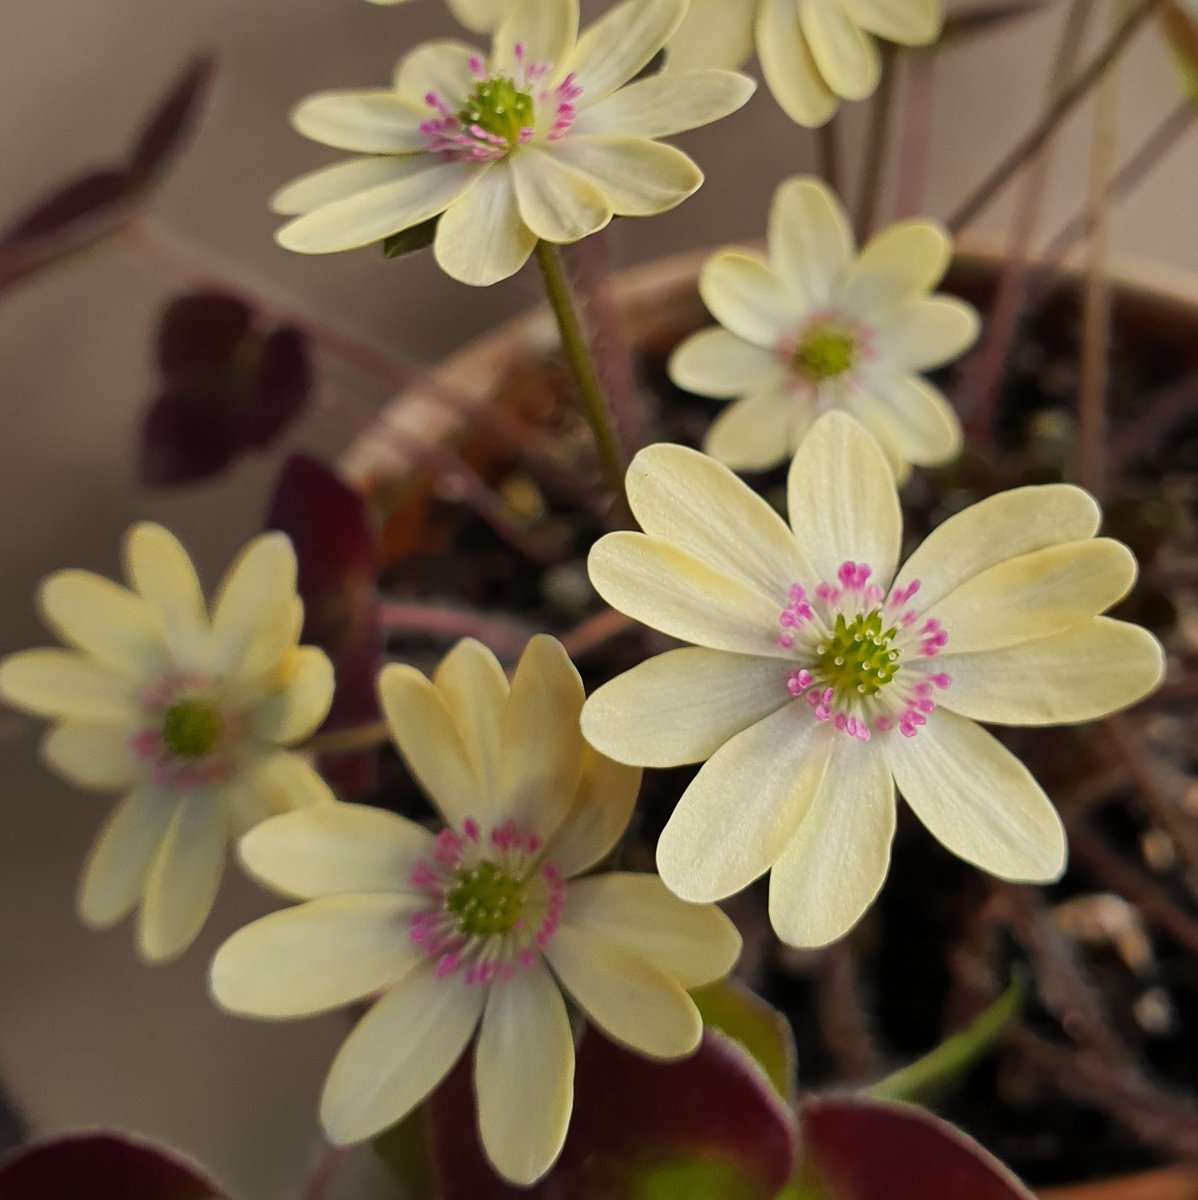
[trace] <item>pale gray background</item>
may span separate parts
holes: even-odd
[[[212,46],[224,62],[216,108],[200,139],[162,194],[156,211],[177,232],[294,295],[295,303],[432,361],[537,298],[531,275],[490,291],[473,291],[439,276],[429,256],[390,265],[372,251],[321,259],[293,257],[273,245],[265,198],[280,183],[326,158],[288,130],[285,113],[296,98],[320,88],[381,82],[404,47],[450,24],[435,0],[416,0],[406,10],[377,8],[352,0],[0,0],[0,215],[78,167],[119,151],[143,110],[191,51]],[[37,724],[0,712],[0,1075],[35,1130],[122,1123],[169,1140],[210,1164],[245,1200],[293,1197],[317,1142],[314,1101],[343,1024],[336,1018],[280,1026],[237,1021],[218,1014],[205,997],[204,966],[219,940],[270,903],[243,880],[231,879],[200,943],[179,964],[151,971],[135,963],[128,928],[94,937],[72,919],[72,895],[78,866],[107,801],[59,784],[36,764]],[[278,460],[246,463],[227,481],[169,496],[139,492],[132,468],[135,426],[149,387],[148,330],[171,285],[118,247],[25,289],[0,305],[0,509],[3,533],[0,653],[42,641],[31,598],[38,578],[64,564],[114,572],[120,534],[134,517],[162,518],[183,536],[211,576],[257,527]],[[1006,33],[947,52],[940,62],[929,212],[942,215],[1028,123],[1037,105],[1063,8],[1058,4]],[[684,140],[710,175],[706,187],[679,210],[651,222],[622,222],[614,246],[621,262],[761,234],[772,184],[810,162],[810,137],[784,121],[763,91],[742,114]],[[1189,140],[1114,223],[1114,240],[1122,259],[1156,265],[1186,290],[1198,260],[1194,220],[1196,144]],[[1124,77],[1120,141],[1125,151],[1177,100],[1174,76],[1155,28],[1139,37]],[[1081,203],[1085,185],[1085,119],[1073,122],[1050,190],[1053,227]],[[313,417],[291,444],[335,447],[350,432],[325,417]],[[974,242],[1002,235],[1003,205],[974,231]]]

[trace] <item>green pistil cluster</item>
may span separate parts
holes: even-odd
[[[534,100],[529,94],[519,91],[511,80],[501,75],[478,83],[457,116],[465,128],[478,127],[512,147],[519,143],[522,130],[534,124]]]
[[[194,699],[185,699],[176,702],[167,709],[163,718],[162,735],[163,744],[173,756],[184,759],[202,759],[214,750],[224,729],[224,721],[220,712],[207,703]]]
[[[850,371],[856,364],[858,353],[856,339],[842,327],[834,325],[816,325],[807,330],[795,348],[794,363],[797,372],[811,382],[818,383],[839,377]]]
[[[822,686],[834,688],[840,694],[874,695],[893,679],[899,670],[899,652],[890,647],[897,630],[893,627],[884,628],[880,608],[866,614],[859,614],[849,622],[843,614],[837,614],[834,636],[818,647],[819,656],[816,677]]]
[[[445,901],[447,908],[457,920],[460,933],[474,937],[485,937],[507,933],[524,914],[526,899],[524,882],[505,874],[489,862],[481,862],[477,866],[458,872],[458,882],[448,894]]]

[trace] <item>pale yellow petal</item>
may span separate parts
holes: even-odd
[[[484,987],[464,987],[459,978],[437,979],[432,961],[411,971],[369,1011],[347,1038],[334,1061],[321,1098],[321,1121],[331,1141],[342,1145],[365,1141],[400,1121],[437,1086],[458,1060],[475,1030],[488,992]]]
[[[796,296],[810,308],[820,308],[828,303],[838,288],[854,253],[854,240],[847,216],[839,200],[821,180],[808,176],[795,176],[784,181],[776,191],[770,210],[768,240],[770,261],[778,275],[786,281]]]
[[[800,431],[806,424],[808,403],[800,397],[787,391],[784,385],[773,384],[756,389],[728,405],[708,427],[703,447],[704,452],[736,471],[755,472],[769,469],[786,462],[801,439]]]
[[[239,663],[259,636],[266,621],[282,619],[296,593],[297,563],[290,539],[283,533],[268,533],[257,537],[244,548],[227,571],[219,589],[213,607],[213,647],[222,670],[230,670]]]
[[[641,663],[599,688],[587,701],[582,714],[582,732],[593,745],[621,761],[661,768],[705,761],[733,737],[791,701],[786,685],[788,666],[783,660],[734,654],[702,648],[685,648],[664,653]]]
[[[492,54],[492,69],[510,72],[517,68],[516,48],[521,47],[524,62],[548,64],[554,68],[553,77],[560,78],[569,68],[578,34],[579,18],[579,0],[513,0],[495,31]]]
[[[788,479],[788,504],[790,524],[802,549],[820,579],[834,583],[839,566],[846,561],[868,564],[872,572],[871,581],[885,589],[893,576],[901,545],[902,519],[893,475],[877,442],[856,418],[834,411],[818,419],[804,439],[792,463]]]
[[[390,90],[359,90],[330,91],[307,97],[292,110],[291,119],[294,128],[306,137],[337,149],[360,153],[407,154],[424,151],[427,140],[419,127],[429,116],[427,108]]]
[[[747,60],[753,48],[753,22],[758,0],[692,0],[687,16],[667,44],[667,62],[670,70],[679,72],[701,68],[737,68]]]
[[[667,137],[709,124],[735,112],[749,100],[755,89],[755,83],[746,76],[732,71],[705,69],[652,75],[620,89],[596,104],[582,109],[572,129],[572,135],[607,134],[630,135],[648,138]]]
[[[512,4],[512,0],[447,0],[448,7],[458,21],[470,30],[477,32],[490,32],[498,25]]]
[[[145,771],[145,765],[133,751],[130,735],[124,731],[69,722],[50,729],[41,746],[43,759],[50,768],[79,786],[102,791],[122,790],[134,784]]]
[[[593,188],[600,193],[617,216],[652,216],[672,209],[696,191],[703,181],[703,174],[686,154],[674,147],[641,136],[612,135],[572,136],[551,145],[550,152],[584,177]]]
[[[795,700],[733,737],[705,764],[680,800],[657,844],[657,868],[666,885],[684,900],[713,901],[735,894],[770,869],[790,843],[820,789],[835,740],[849,740],[826,723],[817,722],[807,704]]]
[[[593,867],[611,852],[625,832],[634,811],[642,776],[640,769],[609,759],[590,746],[584,746],[580,779],[570,811],[546,850],[546,858],[555,865],[564,877],[571,878]]]
[[[295,654],[303,624],[303,604],[298,595],[293,594],[280,601],[272,614],[263,616],[256,634],[245,651],[236,661],[222,680],[221,689],[223,703],[231,708],[242,710],[252,707],[278,691],[281,684],[296,664]]]
[[[951,676],[951,686],[936,697],[941,705],[974,719],[1001,725],[1049,725],[1091,721],[1131,706],[1157,688],[1164,674],[1164,656],[1161,646],[1146,629],[1100,616],[1052,636],[1000,650],[975,654],[944,654],[935,659],[935,667]]]
[[[606,226],[614,215],[611,203],[585,175],[569,166],[554,153],[535,145],[524,147],[509,160],[521,219],[536,236],[552,243],[564,244],[578,241]]]
[[[580,37],[569,67],[582,91],[578,106],[584,108],[609,95],[633,78],[651,61],[682,22],[688,8],[688,0],[625,0],[612,8],[588,27]]]
[[[201,667],[208,651],[207,612],[203,592],[193,564],[184,547],[167,529],[154,523],[144,522],[131,527],[124,540],[123,557],[127,576],[132,587],[161,614],[167,640],[175,657],[182,666]]]
[[[76,902],[77,911],[81,920],[92,928],[105,929],[115,925],[132,912],[142,898],[151,864],[179,806],[177,798],[151,787],[143,787],[132,792],[117,804],[106,819],[90,849],[82,872]]]
[[[0,696],[9,704],[39,716],[125,730],[136,730],[143,718],[135,682],[77,652],[54,648],[20,651],[0,661]]]
[[[778,645],[778,619],[786,600],[773,601],[741,580],[712,568],[694,555],[664,542],[638,533],[623,532],[606,535],[593,547],[587,562],[591,580],[599,594],[617,610],[677,639],[720,650],[785,658],[789,654]]]
[[[948,650],[955,655],[997,650],[1060,632],[1084,622],[1113,606],[1131,590],[1138,572],[1135,558],[1122,543],[1104,538],[1065,543],[1049,547],[1000,563],[968,580],[925,612],[943,623],[949,636]]]
[[[255,707],[250,716],[250,727],[256,736],[266,741],[284,745],[294,744],[310,736],[326,720],[333,697],[334,679],[333,666],[325,652],[314,646],[301,646],[291,654],[282,669],[285,680],[282,688]]]
[[[872,34],[903,45],[926,45],[938,39],[942,25],[940,0],[844,0],[848,12],[855,23]]]
[[[902,221],[887,227],[868,242],[846,276],[840,295],[840,302],[850,311],[869,321],[883,321],[893,317],[897,310],[931,290],[940,282],[952,259],[952,238],[944,227],[934,222],[920,218]]]
[[[736,397],[757,385],[780,375],[780,364],[776,352],[752,344],[719,327],[713,327],[690,336],[675,349],[670,358],[668,366],[670,377],[677,386],[700,395],[718,398]]]
[[[880,55],[873,39],[856,25],[849,15],[842,0],[802,0],[798,7],[802,30],[823,79],[831,91],[844,98],[856,100],[864,99],[873,93],[880,79],[881,67]]]
[[[285,813],[319,803],[331,803],[335,798],[327,783],[315,768],[299,754],[280,750],[268,753],[258,759],[248,771],[247,780],[262,797],[268,811],[273,815]]]
[[[954,854],[992,874],[1012,881],[1046,883],[1061,877],[1066,863],[1066,836],[1058,814],[1028,769],[992,736],[971,721],[950,712],[937,711],[914,738],[886,738],[886,754],[901,794],[930,832]]]
[[[456,109],[471,92],[478,81],[471,65],[472,59],[484,57],[477,49],[463,42],[450,39],[440,39],[422,43],[401,59],[395,70],[394,89],[399,96],[425,111],[427,117],[433,115],[426,99],[432,94],[451,109]]]
[[[755,345],[776,351],[784,339],[792,335],[802,321],[803,310],[787,287],[759,255],[746,251],[731,250],[718,253],[707,260],[700,273],[699,284],[700,294],[709,311],[728,330]]]
[[[581,929],[564,926],[558,928],[544,951],[553,971],[584,1012],[608,1037],[649,1058],[667,1060],[682,1058],[696,1050],[702,1035],[702,1020],[691,998],[675,979],[615,942]]]
[[[862,422],[886,449],[902,462],[922,466],[940,465],[958,457],[963,443],[963,432],[959,418],[939,389],[922,379],[895,371],[876,367],[866,372],[861,387],[848,400],[847,409]]]
[[[569,888],[563,924],[592,933],[618,945],[671,976],[688,990],[722,979],[732,969],[740,953],[742,939],[730,919],[713,904],[692,904],[680,899],[654,874],[610,873],[578,881]]]
[[[876,741],[865,744],[835,732],[833,756],[817,794],[788,846],[775,864],[770,878],[769,907],[771,922],[778,936],[788,944],[800,947],[820,947],[841,938],[855,925],[879,893],[887,874],[896,821],[896,808],[890,771]]]
[[[243,837],[238,846],[239,857],[246,870],[264,885],[289,898],[305,900],[334,895],[375,893],[414,894],[410,880],[415,865],[432,852],[432,834],[409,820],[387,811],[362,805],[343,803],[319,803],[267,820]]]
[[[163,839],[148,874],[138,927],[138,950],[143,959],[157,964],[175,958],[190,946],[207,919],[218,890],[224,868],[228,833],[225,812],[210,793],[200,792],[184,797]]]
[[[531,1187],[555,1163],[564,1143],[572,1110],[575,1054],[572,1028],[561,993],[541,959],[490,989],[476,1047],[475,1076],[479,1129],[483,1149],[500,1176],[520,1187]]]
[[[276,192],[269,200],[271,211],[282,216],[299,216],[381,185],[408,178],[419,165],[419,160],[414,157],[370,156],[350,159],[308,173],[295,179]]]
[[[230,1012],[270,1019],[305,1017],[335,1009],[372,995],[397,983],[426,957],[411,941],[409,926],[414,900],[384,895],[325,897],[268,915],[239,930],[218,949],[210,968],[209,987],[215,1002]]]
[[[879,329],[876,335],[879,347],[888,358],[910,371],[932,370],[955,360],[974,344],[980,331],[980,319],[976,310],[965,302],[950,296],[918,296],[895,313],[892,319]]]
[[[440,218],[433,246],[438,266],[454,279],[472,286],[488,286],[516,274],[525,264],[535,248],[537,238],[521,219],[516,199],[513,173],[507,164],[498,164],[480,175],[476,183],[452,204]]]
[[[802,126],[815,127],[825,124],[838,107],[838,98],[824,80],[801,28],[796,0],[761,0],[756,23],[756,44],[763,74],[772,94],[789,117]]]
[[[913,553],[896,577],[895,587],[904,588],[917,579],[920,584],[917,600],[922,608],[931,606],[969,578],[1000,562],[1049,546],[1093,537],[1101,522],[1101,511],[1091,496],[1079,488],[1063,483],[1011,489],[990,497],[959,512],[937,527]]]
[[[458,828],[470,817],[477,819],[491,807],[453,717],[438,689],[416,669],[407,665],[392,663],[383,668],[378,686],[381,705],[393,739],[417,780],[440,810],[447,823]]]

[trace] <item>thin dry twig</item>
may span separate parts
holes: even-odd
[[[895,187],[895,210],[898,217],[903,218],[919,215],[923,211],[930,159],[933,103],[937,57],[933,51],[915,48],[904,56],[905,93],[903,121],[898,144],[898,169]]]
[[[841,942],[821,952],[817,969],[817,1003],[820,1029],[827,1049],[837,1065],[839,1078],[850,1083],[862,1083],[876,1079],[880,1073],[881,1061],[868,1014],[862,1001],[859,971],[855,954],[848,944]]]

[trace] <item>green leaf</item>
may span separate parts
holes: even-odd
[[[619,1200],[754,1200],[759,1194],[758,1188],[732,1165],[693,1157],[687,1157],[643,1166],[632,1170],[618,1187]]]
[[[426,1134],[427,1108],[422,1105],[404,1119],[375,1138],[371,1147],[394,1179],[399,1183],[404,1194],[415,1196],[432,1196],[436,1193]]]
[[[384,258],[391,259],[401,257],[427,248],[433,244],[440,216],[436,216],[388,237],[383,242]]]
[[[744,985],[728,980],[695,990],[692,995],[707,1027],[716,1029],[740,1045],[757,1062],[780,1095],[793,1100],[796,1084],[796,1051],[792,1031],[785,1017]]]

